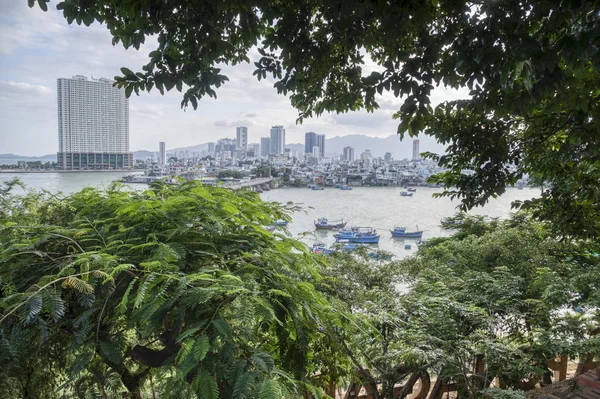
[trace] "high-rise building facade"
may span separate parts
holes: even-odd
[[[390,152],[386,152],[384,156],[384,160],[387,162],[390,162],[392,159],[392,154]]]
[[[306,132],[305,135],[305,153],[312,156],[314,147],[319,147],[319,158],[325,157],[325,135],[320,135],[316,133],[312,132]]]
[[[270,153],[270,137],[263,137],[260,142],[261,154],[260,152],[261,157],[268,157]]]
[[[416,139],[412,141],[414,142],[413,143],[412,160],[414,161],[418,161],[420,160],[419,141],[420,140]]]
[[[343,148],[343,159],[346,161],[354,161],[354,148],[353,148],[349,146]]]
[[[166,143],[164,142],[159,142],[159,146],[158,163],[160,165],[166,165],[167,161],[166,152]]]
[[[246,150],[248,146],[248,128],[243,126],[241,126],[236,128],[236,141],[237,149],[242,150]]]
[[[278,126],[272,126],[270,133],[270,148],[269,155],[276,155],[285,154],[285,130],[283,126],[276,125]]]
[[[58,125],[59,149],[57,156],[57,162],[60,168],[68,170],[83,170],[131,168],[133,164],[133,155],[129,150],[129,104],[124,90],[113,86],[113,81],[106,79],[94,79],[88,80],[85,76],[77,75],[72,78],[57,78]]]

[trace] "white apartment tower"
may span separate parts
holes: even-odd
[[[412,161],[416,161],[415,162],[420,160],[419,141],[420,140],[417,139],[413,140],[413,146],[412,157]]]
[[[278,126],[272,126],[270,133],[270,148],[269,155],[285,155],[285,130],[283,126],[276,125]]]
[[[159,142],[159,153],[158,164],[161,165],[165,165],[167,164],[166,149],[166,143],[164,142]]]
[[[343,159],[346,161],[354,161],[354,148],[349,146],[343,148]]]
[[[241,126],[236,128],[236,145],[238,150],[246,150],[248,146],[248,128],[243,126]]]
[[[106,79],[94,79],[88,80],[85,76],[77,75],[71,79],[65,78],[57,79],[58,124],[59,150],[56,158],[61,169],[74,170],[113,169],[131,168],[133,164],[133,155],[129,151],[129,104],[124,90],[113,86],[113,81]]]

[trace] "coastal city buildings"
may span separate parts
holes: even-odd
[[[113,86],[113,81],[108,79],[89,79],[81,75],[77,75],[72,78],[57,78],[58,127],[59,149],[57,156],[57,163],[60,169],[73,170],[120,169],[133,167],[133,156],[129,149],[129,105],[124,90]]]
[[[285,130],[283,126],[277,125],[271,127],[270,134],[270,148],[269,155],[285,155]]]
[[[236,141],[237,149],[245,151],[247,149],[248,145],[248,128],[243,126],[241,126],[236,128]]]

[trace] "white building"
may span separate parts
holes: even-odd
[[[63,78],[57,79],[58,124],[59,150],[57,157],[58,163],[62,169],[114,169],[131,168],[133,164],[133,155],[129,151],[129,104],[124,90],[113,86],[113,81],[108,79],[94,79],[88,80],[85,76],[77,75],[71,79]]]
[[[270,131],[270,148],[269,155],[278,155],[282,154],[285,155],[285,129],[281,126],[277,125],[272,127]]]
[[[160,165],[166,165],[167,161],[166,154],[166,143],[164,142],[159,142],[159,146],[158,163]]]
[[[313,146],[312,151],[312,157],[315,159],[320,159],[321,157],[321,152],[320,147],[316,146]]]
[[[350,161],[348,162],[354,161],[354,148],[353,148],[349,146],[343,148],[343,159],[346,161]]]
[[[237,149],[240,150],[246,150],[248,145],[248,128],[243,126],[241,126],[236,128],[236,141]]]
[[[420,140],[416,139],[414,140],[413,141],[413,146],[412,157],[412,161],[420,161],[419,142],[419,141]]]

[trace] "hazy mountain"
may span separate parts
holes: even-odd
[[[12,154],[0,154],[0,164],[16,164],[20,161],[24,161],[28,162],[33,161],[42,161],[43,163],[48,162],[55,162],[57,158],[56,154],[49,154],[38,157],[32,156],[24,156]]]
[[[355,159],[359,157],[361,153],[368,149],[370,150],[372,155],[376,157],[383,157],[386,152],[390,152],[394,158],[399,159],[410,158],[412,155],[412,140],[407,140],[401,142],[398,135],[393,135],[382,138],[356,134],[355,135],[341,136],[335,137],[330,139],[326,139],[326,155],[333,156],[343,154],[343,148],[347,146],[354,148]]]

